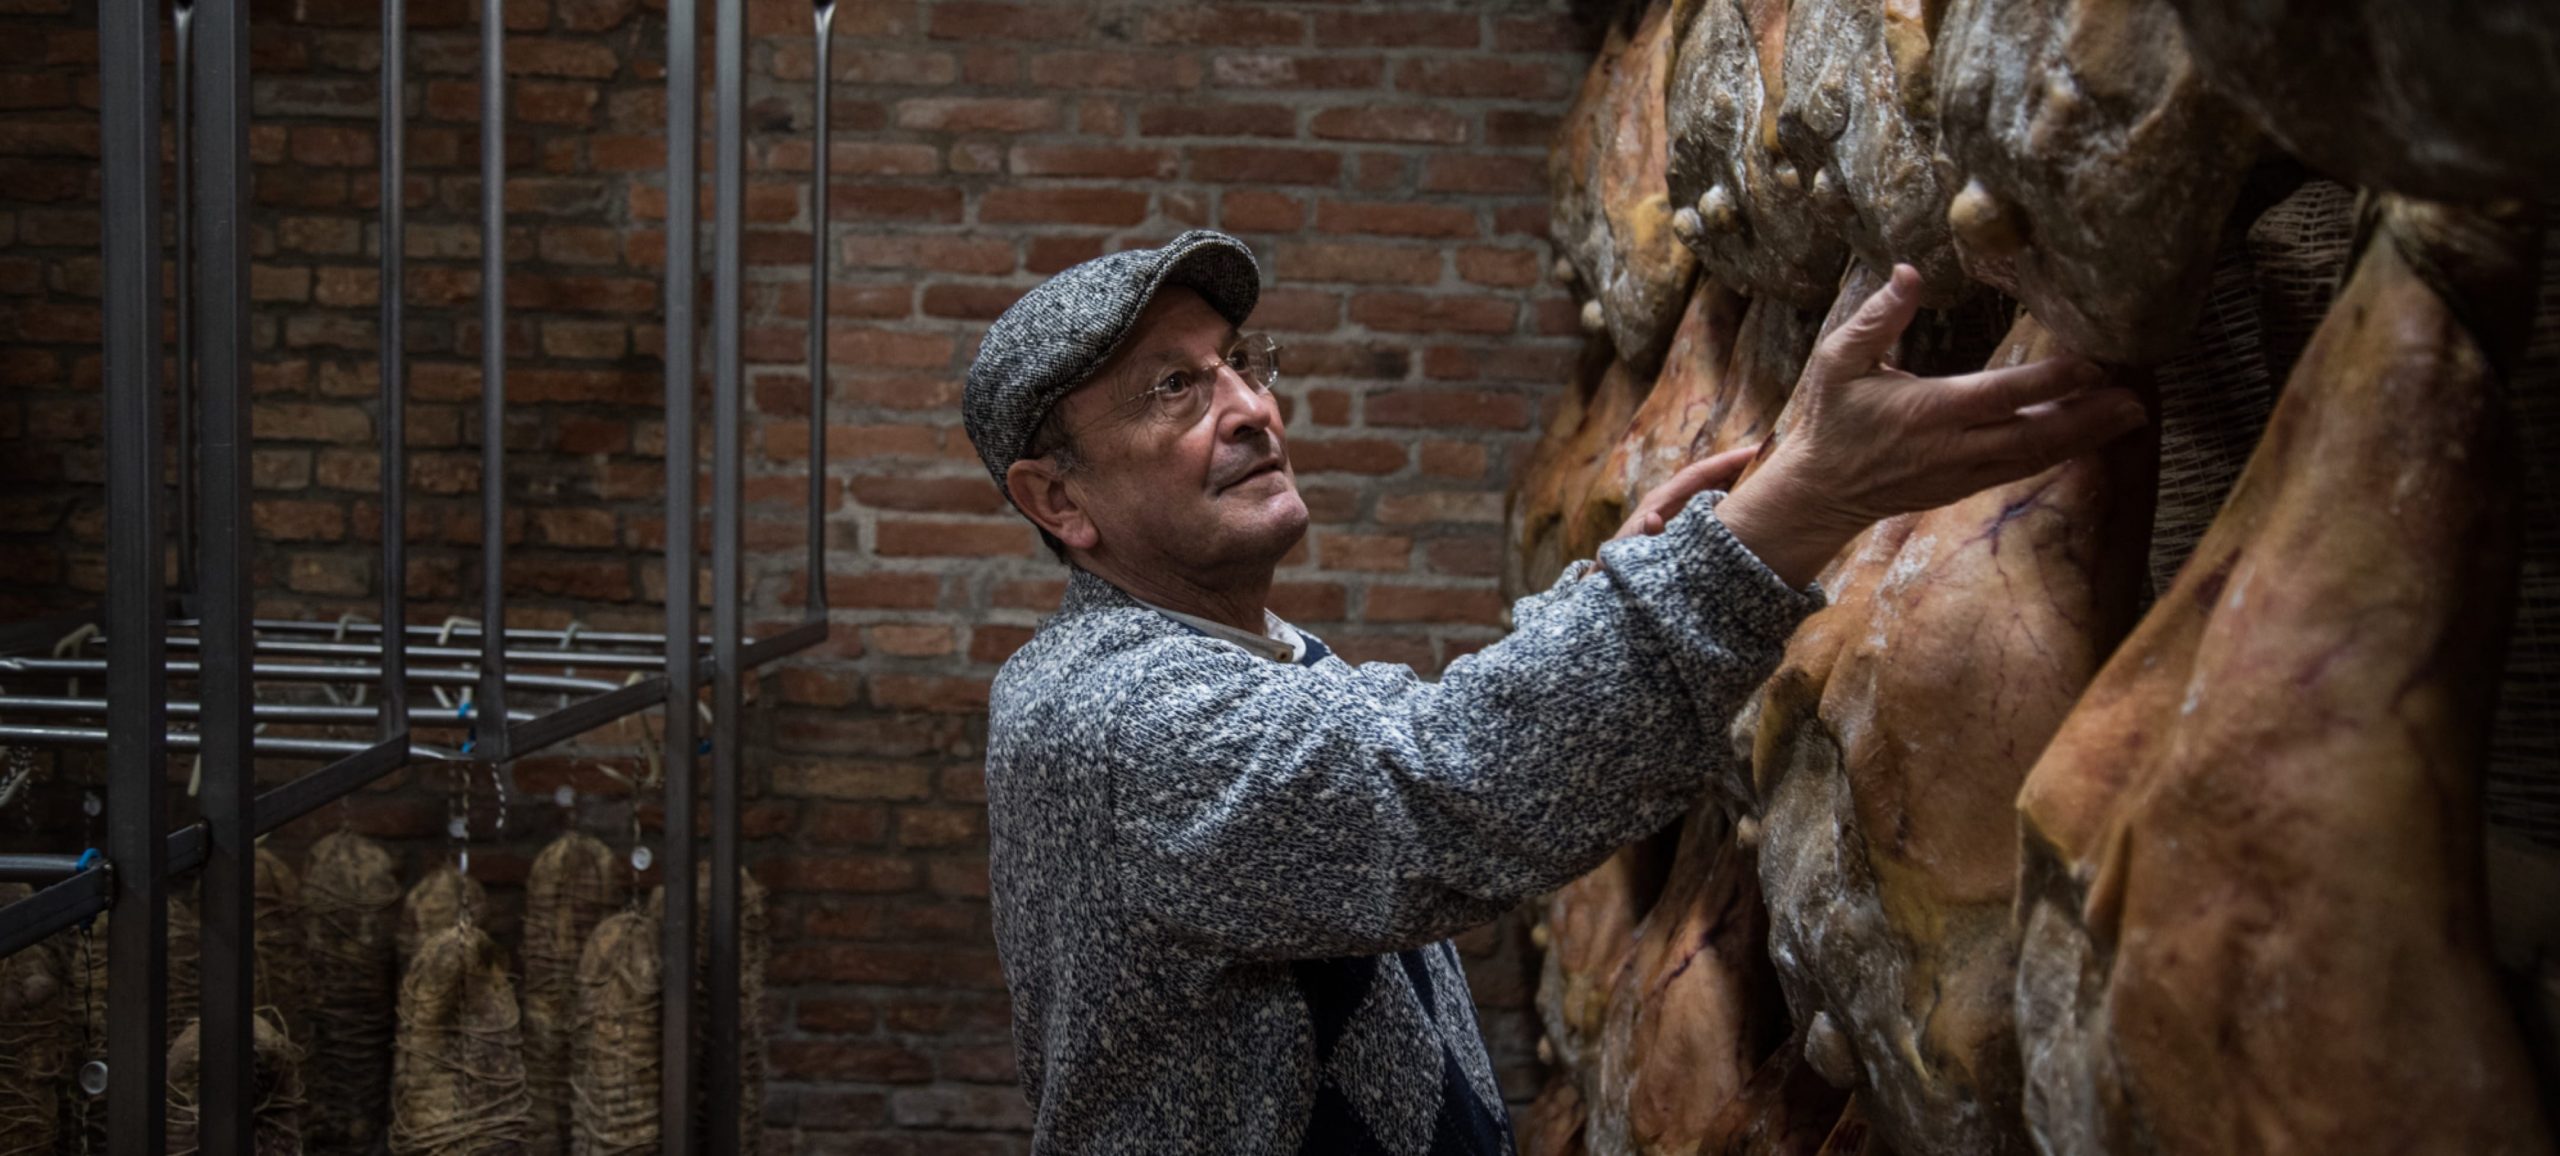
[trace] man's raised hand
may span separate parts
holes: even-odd
[[[1905,512],[1941,506],[2094,450],[2148,420],[2139,399],[2129,390],[2109,386],[2096,365],[2071,356],[1941,378],[1919,378],[1884,361],[1919,309],[1920,276],[1909,265],[1896,265],[1891,280],[1815,348],[1796,386],[1792,424],[1766,463],[1718,508],[1730,531],[1792,586],[1808,582],[1847,541],[1875,521]]]

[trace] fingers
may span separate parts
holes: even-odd
[[[1692,463],[1644,495],[1615,537],[1659,534],[1693,496],[1709,490],[1730,489],[1757,451],[1757,446],[1726,451]]]
[[[1713,489],[1728,488],[1749,459],[1749,451],[1728,451],[1688,464],[1643,497],[1642,508],[1658,512],[1667,518],[1676,515],[1695,494]]]
[[[2136,395],[2126,389],[2108,388],[2083,391],[2018,413],[2008,420],[1977,427],[1958,436],[1958,451],[1968,459],[2005,466],[2009,478],[2022,477],[2064,460],[2094,451],[2111,440],[2148,422],[2147,415]]]
[[[2108,378],[2096,365],[2076,358],[2049,358],[2024,365],[1991,369],[1933,381],[1930,405],[1963,425],[1985,425],[2007,421],[2029,406],[2056,401],[2077,392],[2104,386]]]
[[[1841,380],[1865,374],[1883,361],[1920,309],[1920,277],[1911,266],[1897,263],[1887,284],[1869,297],[1846,323],[1824,340],[1814,353],[1805,376],[1819,380]]]
[[[1701,485],[1690,494],[1711,490],[1730,490],[1759,451],[1758,444],[1730,449],[1703,459],[1686,468],[1683,472],[1697,471]]]

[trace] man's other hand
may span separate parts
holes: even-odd
[[[1813,351],[1795,389],[1796,416],[1766,463],[1719,505],[1718,515],[1741,542],[1791,586],[1808,583],[1847,542],[1875,521],[1902,513],[1942,506],[2090,452],[2148,420],[2133,392],[2107,385],[2102,370],[2083,359],[2063,357],[1943,378],[1918,378],[1883,361],[1919,309],[1920,276],[1909,265],[1896,265],[1890,280]]]
[[[1668,521],[1677,516],[1691,498],[1703,492],[1730,488],[1754,455],[1757,447],[1745,447],[1714,455],[1690,464],[1644,495],[1611,540],[1661,533]]]

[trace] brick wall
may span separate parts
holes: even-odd
[[[750,718],[748,857],[775,895],[771,1125],[783,1151],[1015,1151],[1023,1147],[1000,978],[988,939],[980,756],[987,681],[1057,599],[1062,575],[984,477],[956,420],[958,385],[982,326],[1027,286],[1076,260],[1208,224],[1250,240],[1272,279],[1255,323],[1284,341],[1290,443],[1315,526],[1282,571],[1275,607],[1353,658],[1405,661],[1428,673],[1496,636],[1501,488],[1576,351],[1572,306],[1547,269],[1543,152],[1595,37],[1567,0],[1468,3],[1072,4],[846,0],[837,14],[828,512],[829,644],[764,676]],[[660,585],[663,5],[655,0],[510,0],[509,573],[516,623],[654,629]],[[375,561],[375,9],[371,0],[258,0],[255,20],[255,473],[262,614],[369,613]],[[94,597],[103,584],[98,403],[94,0],[0,0],[0,313],[0,616]],[[413,620],[475,606],[479,493],[476,5],[413,0],[408,256]],[[812,54],[807,6],[788,0],[751,3],[746,320],[751,624],[796,615],[802,499]],[[618,740],[602,735],[586,747],[524,760],[502,838],[487,777],[474,785],[475,873],[508,890],[541,840],[572,823],[620,841],[630,792],[596,771]],[[1534,1090],[1529,962],[1514,923],[1464,940],[1509,1092]],[[304,825],[349,822],[400,842],[414,866],[438,857],[452,779],[419,771]],[[53,846],[81,824],[73,783],[94,764],[67,759],[51,789],[0,839]],[[547,798],[562,783],[586,793],[566,811]]]

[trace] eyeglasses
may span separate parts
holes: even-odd
[[[1269,395],[1279,375],[1279,345],[1266,334],[1242,336],[1213,366],[1167,369],[1145,390],[1114,407],[1115,415],[1143,414],[1147,421],[1185,429],[1207,412],[1218,390],[1220,370],[1232,371],[1258,396]]]

